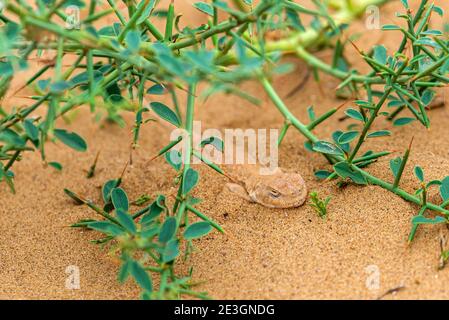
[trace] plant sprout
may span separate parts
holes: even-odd
[[[327,215],[327,206],[329,203],[332,197],[328,197],[324,200],[320,199],[317,192],[314,191],[310,193],[311,202],[310,205],[318,214],[320,218],[325,218]]]

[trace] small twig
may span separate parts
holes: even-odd
[[[285,98],[289,98],[291,97],[303,88],[307,83],[310,78],[311,74],[311,71],[309,67],[306,67],[306,73],[304,77],[302,78],[301,82],[286,95]]]
[[[89,179],[94,177],[96,168],[100,153],[100,151],[98,151],[95,158],[93,163],[89,169],[87,173],[87,178]]]
[[[392,288],[388,290],[383,294],[379,296],[376,300],[380,300],[384,298],[386,296],[391,294],[395,294],[400,291],[405,289],[406,288],[405,285],[399,285],[399,286]]]
[[[439,261],[438,270],[441,270],[445,268],[447,261],[448,258],[447,253],[446,247],[447,241],[447,236],[442,233],[441,232],[439,237],[440,253],[440,257]]]

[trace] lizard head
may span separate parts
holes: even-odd
[[[301,175],[294,173],[281,173],[283,174],[278,174],[267,176],[261,179],[248,190],[252,200],[267,207],[276,208],[292,208],[301,206],[305,201],[307,197],[307,190],[306,185]]]

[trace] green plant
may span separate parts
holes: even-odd
[[[82,0],[36,0],[35,7],[24,1],[6,1],[0,19],[3,23],[0,34],[0,95],[4,96],[14,75],[27,68],[31,53],[41,54],[43,50],[55,50],[56,57],[25,82],[25,86],[33,88],[37,94],[29,97],[34,102],[26,108],[7,110],[0,108],[0,177],[14,190],[12,166],[27,151],[38,150],[46,163],[45,144],[46,140],[57,140],[79,151],[85,151],[88,144],[77,134],[55,127],[56,118],[68,118],[72,111],[85,104],[100,118],[106,110],[107,119],[125,125],[120,112],[133,111],[135,115],[132,146],[138,146],[141,127],[154,119],[145,116],[151,114],[185,131],[185,135],[169,143],[156,156],[164,156],[176,172],[178,191],[171,206],[162,194],[150,205],[136,212],[131,212],[127,195],[120,187],[122,178],[108,181],[102,188],[104,207],[99,206],[69,190],[65,192],[78,203],[87,205],[105,220],[82,221],[74,225],[100,231],[107,235],[97,243],[111,242],[118,248],[122,261],[120,280],[131,274],[143,289],[144,298],[179,298],[187,294],[205,299],[205,294],[193,292],[189,279],[175,275],[174,265],[183,247],[187,256],[191,252],[193,239],[208,233],[213,228],[223,232],[220,226],[196,209],[198,200],[191,195],[199,180],[199,174],[191,165],[193,157],[197,157],[216,172],[223,173],[217,165],[203,158],[195,149],[211,144],[220,149],[211,141],[203,141],[200,146],[193,146],[192,132],[196,98],[219,92],[233,93],[256,104],[259,100],[240,90],[238,84],[244,80],[257,78],[285,120],[279,144],[292,126],[307,139],[306,150],[324,155],[332,168],[315,172],[318,178],[338,179],[339,183],[375,184],[421,207],[413,222],[410,240],[414,237],[417,226],[424,223],[447,223],[448,178],[425,184],[422,169],[415,170],[420,181],[418,192],[412,195],[399,187],[410,151],[410,146],[402,157],[391,160],[392,181],[384,181],[368,173],[365,168],[380,158],[391,154],[386,151],[363,151],[366,140],[392,135],[388,130],[372,131],[373,122],[384,116],[396,126],[416,121],[428,128],[430,124],[426,109],[435,96],[433,88],[447,86],[449,66],[449,43],[441,31],[432,29],[429,22],[432,14],[442,14],[441,8],[422,0],[417,11],[412,12],[407,1],[401,0],[407,12],[397,16],[408,26],[387,25],[382,28],[386,32],[401,32],[404,38],[398,49],[390,54],[384,46],[375,46],[368,54],[356,49],[371,69],[366,75],[352,68],[345,57],[345,47],[353,41],[342,36],[348,24],[362,14],[367,6],[383,4],[385,0],[331,1],[312,1],[314,7],[310,8],[288,0],[260,0],[256,6],[251,0],[233,1],[237,6],[218,0],[193,4],[209,18],[206,24],[180,28],[181,17],[176,15],[174,0],[162,12],[157,0],[124,1],[128,13],[118,11],[116,1],[108,0],[109,8],[103,11],[95,0],[89,2],[86,18],[80,21],[81,29],[68,29],[63,27],[69,17],[62,10],[69,5],[85,6]],[[345,131],[336,131],[328,141],[317,137],[313,130],[337,112],[338,107],[318,116],[309,108],[309,123],[305,124],[295,117],[275,90],[270,81],[271,75],[291,71],[290,65],[282,63],[282,56],[292,54],[307,62],[318,81],[320,71],[342,80],[338,91],[357,97],[353,107],[344,112],[354,123]],[[330,65],[311,53],[324,47],[334,47],[334,56]],[[430,203],[427,198],[427,188],[439,185],[443,204]],[[93,25],[106,15],[115,15],[117,22],[97,29]],[[146,96],[158,101],[160,95],[170,95],[172,107],[157,101],[145,103]],[[76,61],[68,68],[62,68],[67,55],[76,55]],[[166,23],[163,31],[155,27],[154,22],[161,15]],[[423,217],[428,209],[442,214],[433,220]],[[157,273],[161,280],[157,289],[153,287],[150,275]],[[180,89],[188,93],[185,108],[178,97]],[[271,40],[268,36],[271,31],[280,31],[280,39]],[[151,262],[142,262],[138,256],[143,253],[149,254]],[[207,88],[202,94],[197,90],[199,83],[207,83]],[[36,109],[47,110],[44,117],[35,116]],[[179,143],[184,143],[184,154],[174,149]],[[49,165],[61,170],[62,165],[50,160]],[[303,16],[311,17],[310,25],[303,25]],[[321,213],[327,202],[317,199]],[[95,173],[95,163],[87,175]],[[202,220],[194,223],[192,217]]]
[[[387,25],[382,28],[385,32],[394,31],[403,33],[403,39],[397,51],[390,56],[384,46],[377,46],[369,53],[365,53],[356,48],[361,56],[372,69],[367,75],[361,75],[355,70],[345,72],[314,57],[301,48],[297,53],[311,66],[343,80],[338,88],[347,88],[357,93],[364,88],[368,99],[360,99],[355,101],[356,108],[348,108],[345,113],[348,117],[356,121],[349,131],[335,131],[332,137],[332,142],[320,139],[313,134],[312,130],[335,113],[335,108],[316,119],[311,117],[309,125],[305,125],[291,113],[266,77],[261,76],[261,82],[272,101],[286,119],[284,136],[289,127],[293,126],[308,139],[306,147],[309,151],[320,153],[332,164],[332,171],[322,170],[315,172],[318,178],[347,180],[359,185],[374,184],[380,186],[421,207],[417,216],[412,219],[412,229],[409,240],[412,240],[419,224],[447,223],[449,211],[445,209],[449,199],[447,192],[447,177],[441,181],[430,182],[425,186],[421,180],[421,187],[415,195],[400,189],[400,183],[410,151],[410,146],[403,157],[392,160],[391,165],[394,177],[394,182],[383,181],[362,169],[378,159],[390,153],[385,151],[377,152],[369,151],[358,157],[361,148],[368,139],[392,135],[389,130],[371,131],[372,124],[381,116],[391,120],[395,119],[393,125],[405,125],[416,120],[428,128],[430,124],[426,109],[433,100],[435,93],[432,88],[446,86],[449,79],[445,76],[449,70],[449,50],[448,42],[442,39],[443,32],[429,28],[430,16],[435,13],[443,16],[443,10],[425,0],[422,0],[417,11],[413,14],[407,1],[402,2],[407,12],[397,16],[406,21],[408,27],[404,29],[396,25]],[[440,185],[440,191],[443,202],[440,206],[427,201],[426,190],[433,185]],[[422,217],[427,210],[433,210],[443,214],[432,220]],[[396,118],[406,110],[410,111],[411,117]],[[393,112],[382,111],[383,106],[395,108]],[[412,47],[412,53],[409,57],[405,51],[407,46]],[[418,179],[423,179],[422,169],[416,171]],[[376,90],[375,85],[382,85],[384,90]]]
[[[323,200],[319,197],[317,192],[314,191],[310,193],[310,196],[311,202],[309,205],[318,213],[319,217],[324,218],[327,216],[327,206],[332,198],[330,196]]]
[[[256,6],[250,1],[235,1],[241,10],[234,9],[223,1],[199,2],[194,6],[211,18],[207,24],[194,28],[179,28],[180,16],[175,15],[174,2],[165,12],[166,26],[164,32],[159,31],[150,21],[156,17],[156,7],[159,1],[124,1],[128,8],[128,19],[118,10],[115,0],[108,0],[109,9],[101,10],[97,0],[89,1],[88,16],[79,22],[81,29],[67,29],[62,26],[72,19],[64,13],[64,9],[73,5],[82,8],[86,4],[80,0],[36,0],[37,11],[24,1],[6,1],[3,10],[7,15],[0,12],[0,20],[4,23],[1,34],[0,97],[4,96],[14,75],[28,68],[30,56],[35,53],[39,56],[44,52],[50,50],[56,51],[56,57],[30,77],[23,86],[33,88],[37,94],[28,98],[36,101],[28,107],[7,112],[4,108],[0,108],[0,141],[4,142],[0,154],[0,179],[6,181],[13,191],[13,177],[12,166],[25,152],[39,150],[43,161],[58,169],[62,168],[62,164],[52,161],[48,162],[45,153],[45,140],[59,140],[80,151],[85,151],[86,145],[76,133],[57,133],[54,122],[59,117],[68,118],[68,114],[80,105],[88,104],[99,119],[105,109],[108,119],[124,125],[119,110],[136,111],[136,120],[133,144],[137,145],[141,126],[151,119],[144,120],[143,116],[150,108],[143,104],[145,95],[158,95],[170,92],[177,118],[181,116],[175,89],[185,87],[185,83],[207,81],[212,85],[207,94],[219,91],[234,93],[257,103],[257,99],[249,96],[232,84],[250,77],[267,62],[272,65],[279,59],[279,53],[289,54],[299,48],[318,47],[330,44],[330,39],[337,35],[336,23],[343,24],[349,22],[362,13],[365,7],[371,4],[381,4],[385,0],[364,0],[351,7],[343,1],[330,1],[329,6],[336,8],[335,23],[327,7],[316,1],[317,10],[308,9],[291,1],[264,0]],[[115,14],[119,22],[97,29],[92,24],[110,14]],[[285,35],[281,41],[271,41],[264,38],[264,34],[272,30],[284,30]],[[306,29],[301,21],[301,14],[316,16],[310,28]],[[63,71],[65,56],[76,54],[78,59],[67,69]],[[33,113],[48,105],[46,117],[36,117]],[[219,11],[227,14],[228,18],[221,22],[217,21]],[[344,59],[340,56],[339,65],[344,65]],[[207,41],[211,41],[212,47],[206,46]],[[232,64],[241,67],[229,69]],[[284,67],[276,71],[288,70]]]
[[[158,0],[124,1],[128,10],[127,15],[118,10],[115,0],[107,0],[110,8],[102,11],[95,0],[89,2],[87,16],[79,24],[82,29],[62,27],[74,17],[66,16],[64,9],[70,5],[85,6],[81,0],[36,0],[35,7],[24,1],[5,1],[0,18],[4,24],[0,33],[2,60],[0,64],[0,86],[2,97],[7,91],[12,77],[28,67],[28,61],[33,52],[40,56],[44,50],[55,50],[56,57],[27,80],[24,86],[34,89],[36,94],[27,98],[35,101],[29,107],[7,111],[2,108],[0,122],[1,160],[0,180],[5,180],[14,192],[12,166],[27,151],[38,149],[44,162],[60,170],[63,166],[55,161],[47,162],[45,140],[57,140],[79,151],[85,151],[88,145],[78,134],[55,128],[55,120],[62,117],[68,119],[70,111],[86,103],[99,119],[103,110],[107,111],[107,118],[123,126],[120,111],[135,111],[136,117],[132,145],[137,147],[141,126],[153,119],[144,117],[150,111],[176,127],[185,129],[188,135],[166,145],[157,156],[164,155],[176,171],[179,190],[170,211],[165,203],[165,198],[161,196],[149,206],[131,215],[126,194],[120,187],[121,178],[109,181],[103,186],[103,208],[69,190],[65,192],[79,203],[87,205],[106,220],[102,221],[84,221],[73,225],[97,230],[107,234],[98,244],[114,240],[122,254],[122,281],[130,272],[143,289],[145,297],[160,298],[178,298],[185,293],[205,297],[190,290],[187,280],[174,276],[173,265],[179,253],[181,240],[187,240],[186,252],[191,251],[192,239],[209,231],[211,226],[221,231],[220,227],[195,208],[197,201],[190,193],[198,182],[199,175],[190,165],[192,157],[202,157],[194,149],[191,135],[194,116],[196,89],[199,82],[207,82],[210,86],[205,95],[220,91],[236,94],[255,103],[259,101],[237,88],[237,83],[252,77],[267,64],[272,66],[280,60],[279,52],[288,54],[300,42],[306,47],[316,43],[324,44],[333,34],[321,34],[319,22],[324,20],[334,25],[326,7],[316,1],[317,10],[310,10],[290,1],[264,0],[254,6],[250,0],[235,1],[240,9],[236,10],[223,1],[199,2],[193,5],[209,17],[209,23],[200,26],[179,28],[180,16],[175,16],[175,5],[172,1],[163,15],[166,23],[164,31],[158,30],[152,22],[156,17]],[[266,41],[265,35],[268,31],[286,29],[288,42]],[[173,109],[157,101],[144,105],[146,95],[154,97],[167,93],[172,97]],[[361,3],[354,12],[345,6],[338,10],[346,14],[345,20],[353,19],[367,4],[383,2],[374,0]],[[177,151],[171,150],[182,141],[186,145],[182,165],[169,160]],[[304,30],[299,14],[317,14],[314,29]],[[149,254],[158,267],[145,266],[134,258],[139,250]],[[93,24],[110,13],[117,17],[117,23],[96,29]],[[188,98],[184,118],[177,94],[178,89],[188,91]],[[151,277],[143,271],[160,273],[161,282],[158,291],[152,287]],[[67,69],[63,68],[65,57],[74,54],[77,60]],[[34,117],[35,111],[47,107],[45,117]],[[223,173],[219,167],[204,159],[200,159],[214,170]],[[205,222],[190,224],[189,215],[198,217]],[[88,179],[95,174],[96,160],[87,173]],[[283,72],[290,69],[281,65],[272,72]],[[228,16],[220,23],[218,17],[222,13]],[[163,212],[164,219],[152,216]],[[201,147],[211,143],[203,140]],[[179,232],[186,228],[182,237]]]
[[[182,277],[177,275],[174,269],[174,262],[180,254],[182,242],[186,242],[187,248],[191,247],[193,239],[198,239],[207,234],[215,227],[219,232],[224,232],[220,226],[200,213],[191,206],[195,200],[190,198],[183,202],[186,209],[198,215],[202,221],[190,223],[186,216],[184,221],[179,221],[172,213],[168,207],[164,196],[158,196],[156,200],[146,207],[135,212],[131,212],[131,204],[125,191],[121,188],[122,178],[107,181],[103,186],[102,191],[104,203],[102,207],[84,198],[72,191],[65,189],[66,194],[73,199],[76,203],[86,205],[105,219],[103,220],[87,219],[71,225],[75,228],[86,228],[104,233],[104,237],[93,242],[97,244],[111,244],[111,251],[121,259],[121,266],[118,276],[119,281],[124,282],[130,275],[142,289],[142,299],[179,299],[184,296],[192,296],[197,298],[208,299],[207,293],[197,292],[191,288],[195,285],[191,281],[192,267],[188,276]],[[159,274],[160,283],[157,289],[154,288],[151,274]],[[194,185],[187,185],[188,189]],[[178,230],[184,230],[180,234]]]

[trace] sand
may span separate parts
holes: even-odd
[[[179,267],[183,273],[188,265],[194,265],[194,280],[205,280],[198,288],[219,299],[374,299],[388,290],[400,286],[406,287],[384,299],[449,299],[449,268],[438,271],[440,236],[449,234],[446,228],[437,226],[420,228],[412,245],[407,247],[406,242],[411,225],[409,219],[419,211],[417,207],[376,186],[350,186],[339,190],[333,182],[318,182],[313,175],[313,170],[327,168],[326,162],[318,155],[307,152],[303,149],[304,138],[291,129],[280,151],[281,166],[302,174],[311,190],[317,190],[321,196],[332,196],[327,219],[323,220],[308,206],[287,210],[271,209],[249,203],[224,189],[226,179],[200,165],[201,182],[194,195],[204,200],[198,207],[221,224],[226,232],[225,236],[214,232],[195,244],[196,248],[191,260]],[[95,217],[93,211],[73,204],[63,193],[63,188],[68,188],[100,202],[100,186],[107,180],[118,176],[129,156],[133,115],[123,114],[128,126],[124,129],[104,122],[96,123],[86,108],[81,108],[71,125],[60,121],[57,126],[75,130],[85,138],[89,146],[88,153],[77,153],[60,144],[48,143],[47,148],[48,159],[61,162],[64,166],[62,173],[43,167],[38,153],[30,153],[15,167],[17,195],[12,195],[4,184],[0,184],[0,299],[133,299],[138,297],[139,290],[131,280],[122,286],[116,280],[118,265],[106,250],[88,241],[98,238],[98,233],[71,229],[66,226],[80,219]],[[405,127],[393,128],[393,138],[379,138],[368,145],[375,150],[403,151],[413,134],[415,141],[403,187],[410,192],[419,186],[412,174],[412,165],[421,164],[428,179],[442,178],[449,173],[449,154],[447,128],[449,112],[447,107],[430,111],[432,126],[428,131],[416,123]],[[198,105],[196,116],[206,128],[280,128],[283,120],[261,89],[259,83],[249,82],[243,85],[244,90],[259,97],[264,102],[258,108],[236,97],[217,95]],[[161,159],[149,163],[149,158],[167,142],[171,127],[162,123],[150,123],[143,128],[139,149],[133,153],[133,163],[126,171],[123,186],[133,199],[146,192],[152,196],[174,192],[174,171]],[[306,119],[306,106],[313,104],[319,114],[342,103],[332,94],[339,81],[323,75],[322,84],[310,81],[300,92],[285,100],[291,111],[301,119]],[[383,37],[377,32],[367,32],[360,21],[351,28],[364,34],[356,43],[363,49],[378,41],[395,46],[399,38],[393,33]],[[294,59],[287,60],[297,63],[298,73],[278,77],[273,81],[281,96],[285,96],[301,79],[305,66]],[[318,136],[328,138],[337,128],[344,129],[349,122],[338,122],[338,115],[316,130]],[[80,269],[80,290],[66,289],[67,269],[74,265]],[[391,180],[387,159],[371,165],[368,171],[383,179]],[[381,23],[391,23],[400,5],[395,1],[382,8]],[[101,151],[97,173],[93,179],[86,179],[85,172],[91,164],[97,151]],[[366,282],[373,277],[373,272],[379,272],[380,288],[367,288]],[[352,48],[348,48],[351,63],[362,68],[363,63]],[[8,99],[11,105],[30,104],[28,100]],[[384,129],[392,127],[386,122],[378,121],[375,128]],[[199,18],[198,14],[186,9],[185,13],[191,19]],[[318,54],[328,60],[329,51]],[[449,4],[435,1],[448,10]],[[24,76],[14,82],[17,87]],[[435,23],[441,23],[441,19],[435,17]]]

